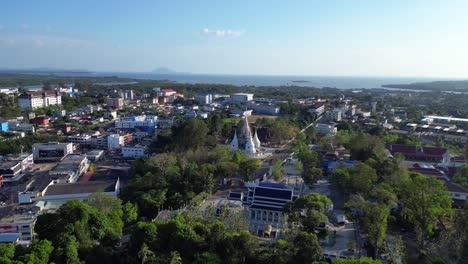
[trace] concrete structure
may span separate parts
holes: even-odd
[[[149,116],[141,115],[143,116],[138,116],[130,117],[123,119],[116,119],[115,124],[115,128],[126,130],[129,129],[137,129],[141,130],[145,132],[153,132],[157,126],[157,116]]]
[[[125,137],[118,134],[112,134],[107,137],[108,146],[108,149],[120,149],[125,143],[124,138]]]
[[[60,162],[55,168],[49,171],[49,175],[55,175],[62,178],[67,182],[71,183],[77,181],[80,175],[84,173],[87,169],[89,164],[86,155],[82,154],[69,154],[62,160]]]
[[[0,89],[0,93],[8,94],[9,95],[13,95],[18,93],[18,88],[16,87],[3,87],[1,88]]]
[[[197,94],[194,99],[199,104],[203,105],[207,105],[211,104],[213,100],[213,96],[212,93],[199,93],[201,94]]]
[[[35,131],[34,124],[22,123],[18,121],[10,121],[8,122],[9,130],[12,131],[21,131],[29,133],[34,133]]]
[[[135,158],[144,157],[147,147],[145,146],[126,146],[122,147],[122,156],[126,158]]]
[[[325,112],[324,116],[327,120],[335,122],[340,122],[342,119],[342,111],[338,110],[340,109],[335,109],[333,110],[332,110]]]
[[[445,182],[445,185],[452,198],[454,206],[462,208],[467,200],[468,200],[468,189],[461,186],[455,183],[451,182]]]
[[[33,155],[34,161],[58,161],[67,155],[73,152],[73,143],[63,143],[51,142],[49,143],[37,143],[33,145]]]
[[[123,93],[123,98],[127,100],[134,100],[134,91],[132,90],[125,90]]]
[[[254,94],[244,93],[237,93],[233,94],[231,98],[232,98],[232,103],[237,104],[244,104],[249,102],[253,100],[253,98]]]
[[[450,154],[448,153],[448,149],[444,148],[424,147],[420,147],[413,145],[409,145],[393,144],[389,147],[392,154],[399,153],[405,156],[405,159],[412,160],[430,162],[438,163],[444,166],[448,165],[450,162]]]
[[[337,133],[337,129],[335,123],[317,123],[316,125],[317,133],[321,135],[334,135]]]
[[[50,122],[50,118],[46,116],[40,116],[36,117],[29,121],[32,122],[30,123],[40,126],[49,126]]]
[[[19,176],[32,166],[34,164],[33,159],[33,154],[25,154],[21,155],[11,155],[4,157],[0,160],[0,175],[3,175],[3,180],[6,182],[18,180]]]
[[[321,115],[325,110],[325,106],[323,102],[318,102],[314,104],[313,104],[309,110],[308,111],[308,112],[318,114],[316,115]]]
[[[107,101],[107,105],[108,107],[112,107],[116,109],[120,109],[123,108],[124,104],[124,100],[121,98],[109,98]]]
[[[4,216],[0,218],[0,235],[4,236],[7,235],[16,235],[18,239],[18,243],[26,245],[30,243],[33,238],[34,231],[33,233],[34,226],[36,222],[37,213],[35,211],[31,210],[25,208],[24,213],[20,213]]]
[[[106,111],[104,114],[104,118],[109,119],[117,119],[118,115],[117,116],[117,111]]]
[[[61,94],[56,91],[41,91],[37,92],[31,92],[22,94],[18,98],[18,104],[20,108],[25,109],[35,109],[52,105],[61,105]]]
[[[255,134],[252,133],[250,126],[248,122],[247,115],[244,118],[244,124],[241,130],[239,137],[238,138],[236,129],[230,144],[231,149],[236,150],[240,150],[252,157],[257,156],[259,153],[258,149],[260,148],[261,144],[260,140],[258,138],[257,132],[255,129]]]
[[[268,105],[256,105],[252,107],[254,115],[255,114],[274,115],[279,115],[280,113],[280,108],[276,106]]]
[[[101,160],[104,156],[104,150],[95,149],[97,150],[93,150],[86,153],[88,160],[95,162]]]
[[[288,202],[293,201],[295,197],[292,189],[288,189],[285,185],[265,182],[251,188],[250,187],[248,192],[242,195],[241,199],[248,213],[248,217],[250,224],[250,228],[253,234],[264,237],[276,238],[285,224],[286,216],[283,212],[284,205]]]
[[[0,132],[8,132],[9,128],[9,123],[6,121],[1,121],[0,119]]]
[[[118,178],[117,180],[107,181],[90,181],[86,182],[66,183],[51,184],[44,192],[43,196],[37,197],[33,200],[37,201],[41,201],[57,203],[64,203],[71,200],[84,200],[88,198],[91,194],[96,193],[105,193],[116,198],[120,191],[120,182]]]

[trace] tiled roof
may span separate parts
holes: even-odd
[[[49,186],[44,196],[54,195],[58,195],[77,194],[84,193],[107,192],[114,192],[115,190],[116,181],[92,181],[88,182],[67,183],[63,184],[56,184]]]
[[[442,155],[446,153],[448,149],[444,148],[427,147],[423,147],[422,150],[423,153],[430,155]]]
[[[392,152],[405,153],[416,153],[417,151],[417,146],[413,145],[406,145],[396,144],[392,144],[391,146],[391,150]]]
[[[292,190],[284,189],[273,188],[261,187],[259,186],[255,188],[254,193],[254,197],[258,197],[259,196],[275,198],[280,199],[285,199],[289,200],[292,199],[292,194],[293,194]]]
[[[266,210],[282,212],[283,210],[283,208],[281,207],[276,207],[260,205],[255,204],[251,206],[250,205],[250,209],[257,209]]]
[[[468,189],[455,183],[451,182],[445,182],[445,185],[448,191],[450,192],[467,193],[468,193]]]

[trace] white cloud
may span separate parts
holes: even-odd
[[[207,36],[211,36],[219,38],[234,38],[239,37],[245,33],[245,30],[234,30],[226,29],[228,30],[223,29],[219,29],[213,30],[206,28],[204,28],[201,32],[202,35]]]
[[[35,42],[35,44],[39,47],[43,47],[45,45],[44,41],[40,39],[36,39]]]
[[[10,38],[0,38],[0,45],[11,46],[15,44],[15,40]]]
[[[30,27],[30,25],[28,24],[24,24],[24,23],[20,25],[20,29],[25,30],[29,29]]]

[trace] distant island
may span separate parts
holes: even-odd
[[[187,72],[179,72],[169,68],[165,67],[159,67],[159,68],[153,70],[151,73],[156,74],[167,75],[184,74],[191,74]]]
[[[308,83],[311,81],[303,80],[293,80],[290,82],[297,83]]]
[[[449,91],[464,92],[468,92],[468,80],[463,80],[459,81],[442,81],[426,82],[422,82],[407,84],[386,84],[381,87],[387,88],[408,89],[415,90],[419,90],[442,91]]]

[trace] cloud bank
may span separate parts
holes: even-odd
[[[245,32],[245,30],[238,30],[222,29],[218,29],[214,30],[206,28],[205,28],[201,31],[201,35],[206,36],[210,36],[218,38],[236,38],[242,36]]]

